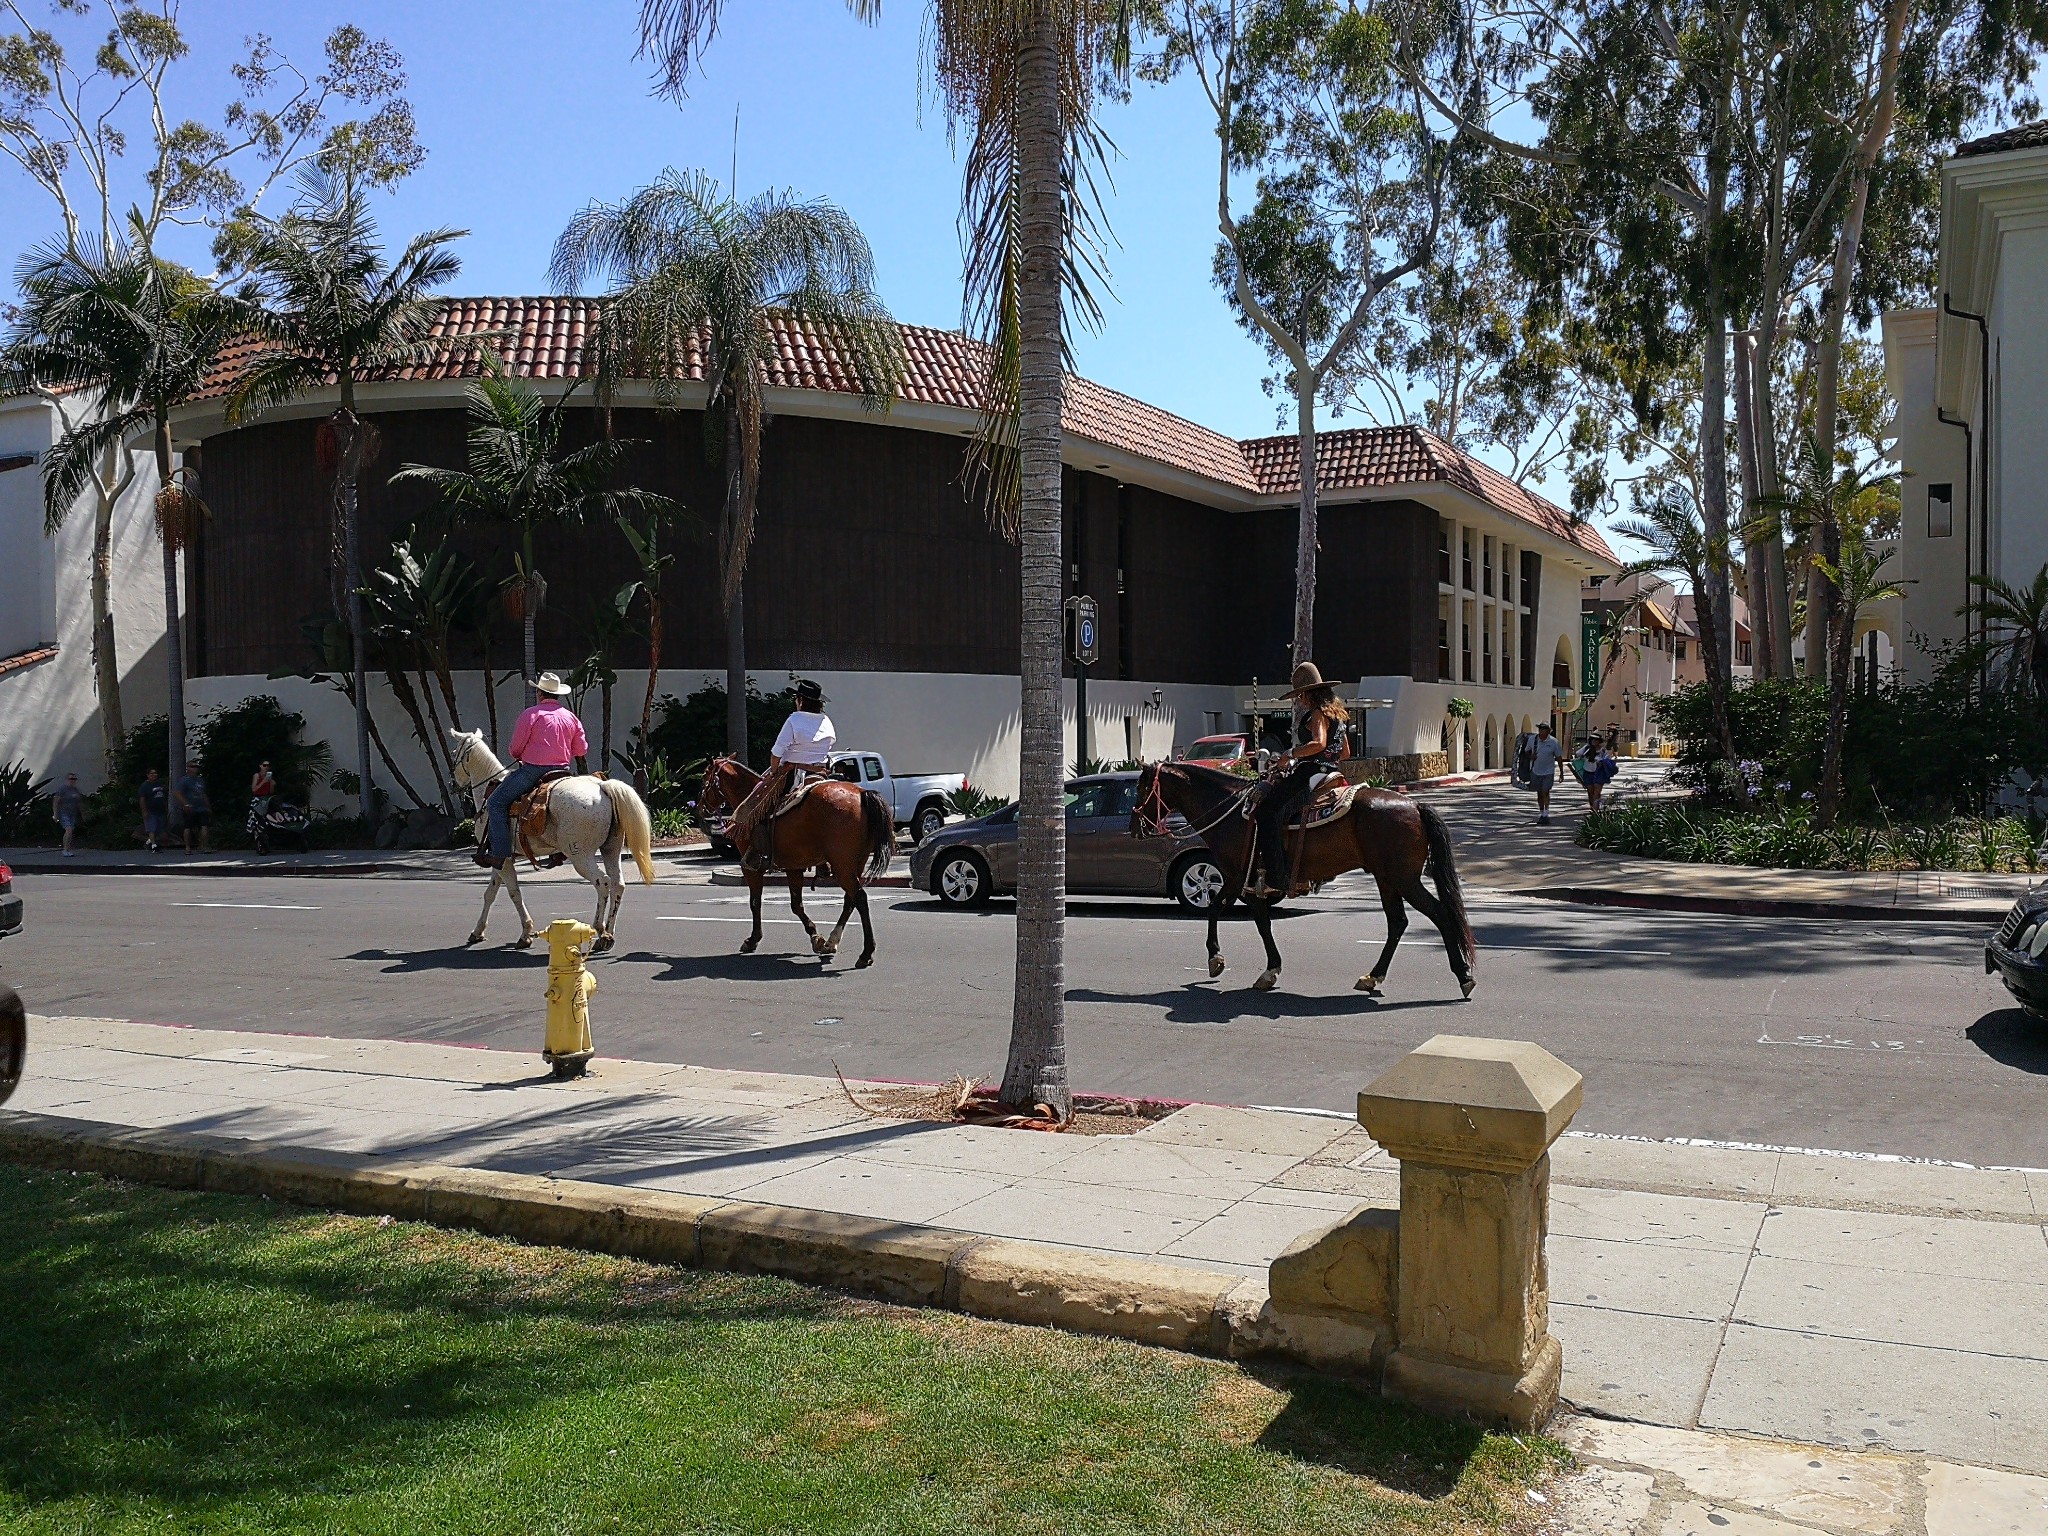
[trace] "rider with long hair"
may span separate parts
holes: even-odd
[[[1279,899],[1290,893],[1293,877],[1286,837],[1287,823],[1306,805],[1314,777],[1333,768],[1343,755],[1343,727],[1350,717],[1331,684],[1326,683],[1314,663],[1305,661],[1295,667],[1287,697],[1302,699],[1303,711],[1298,742],[1272,770],[1256,810],[1259,854],[1264,890],[1258,893],[1265,899]]]

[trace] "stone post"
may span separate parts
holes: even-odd
[[[1547,1233],[1549,1150],[1582,1103],[1582,1075],[1532,1043],[1438,1035],[1404,1058],[1359,1094],[1358,1121],[1401,1165],[1395,1348],[1385,1361],[1384,1393],[1436,1411],[1526,1430],[1544,1424],[1556,1407],[1562,1351],[1548,1329]]]

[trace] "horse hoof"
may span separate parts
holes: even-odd
[[[1366,975],[1360,977],[1355,984],[1355,990],[1368,994],[1377,993],[1380,985],[1380,979],[1373,975]]]
[[[1262,992],[1273,990],[1279,980],[1279,972],[1275,970],[1269,970],[1262,973],[1253,984],[1253,989]]]
[[[473,932],[465,941],[465,947],[473,946],[482,942],[484,935],[480,932]]]
[[[1469,976],[1460,979],[1462,998],[1469,999],[1476,985],[1476,978]]]
[[[1220,955],[1211,955],[1208,962],[1209,970],[1209,975],[1212,979],[1221,975],[1226,967],[1226,963]]]
[[[813,935],[810,941],[815,955],[824,956],[831,952],[822,936]]]
[[[600,935],[592,944],[590,950],[592,955],[608,952],[614,947],[615,938],[612,934]]]
[[[514,947],[520,950],[530,949],[535,941],[535,935],[527,934],[516,941]]]
[[[856,960],[854,968],[859,969],[870,968],[874,962],[872,955],[864,955]]]
[[[757,949],[761,940],[750,938],[742,941],[739,952],[743,954],[753,954]]]

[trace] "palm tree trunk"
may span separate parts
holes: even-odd
[[[639,765],[635,771],[636,790],[644,795],[647,789],[645,760],[663,641],[663,617],[659,592],[650,587],[647,593],[649,604],[649,655],[647,681],[639,723]]]
[[[102,488],[96,494],[90,587],[93,617],[92,661],[99,698],[105,772],[110,779],[118,772],[120,752],[126,736],[114,622],[111,607],[111,525],[116,500]]]
[[[744,651],[744,585],[735,594],[727,614],[726,654],[727,658],[726,694],[727,702],[727,753],[746,763],[749,749],[747,714],[747,673]]]
[[[183,527],[183,509],[160,502],[160,532],[162,549],[167,658],[169,764],[170,794],[168,798],[169,826],[175,830],[183,823],[178,808],[178,789],[186,770],[186,730],[182,641],[178,576],[179,535]],[[166,411],[158,410],[155,426],[154,447],[161,499],[174,489],[171,435]]]
[[[538,678],[536,639],[536,620],[533,585],[529,576],[522,592],[522,636],[524,669],[524,690],[526,702],[529,706],[537,702],[538,693],[534,685]]]
[[[1019,50],[1017,127],[1020,267],[1018,290],[1020,360],[1021,748],[1016,954],[1012,1031],[1000,1098],[1013,1106],[1046,1105],[1063,1122],[1072,1116],[1064,1026],[1064,902],[1065,840],[1061,667],[1062,609],[1061,405],[1062,401],[1063,139],[1055,10],[1047,5],[1032,7],[1033,23]]]
[[[499,755],[499,723],[495,692],[497,684],[492,665],[490,645],[491,627],[487,622],[480,629],[482,676],[490,742],[494,755]]]

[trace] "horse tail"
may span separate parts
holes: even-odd
[[[600,781],[626,845],[637,866],[644,885],[655,884],[655,869],[651,856],[652,824],[647,808],[631,785],[616,778]]]
[[[868,860],[862,875],[863,881],[870,882],[888,872],[893,856],[895,841],[894,819],[889,807],[874,791],[863,789],[861,795]]]
[[[1417,804],[1428,845],[1428,870],[1437,888],[1440,899],[1455,923],[1468,974],[1474,969],[1476,958],[1476,942],[1471,929],[1454,861],[1451,836],[1443,818],[1428,804]]]

